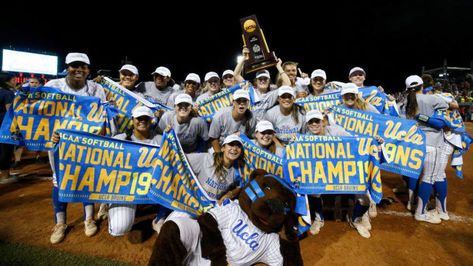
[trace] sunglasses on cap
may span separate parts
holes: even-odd
[[[354,100],[356,99],[356,95],[353,93],[347,93],[342,96],[344,100]]]
[[[314,118],[310,120],[309,119],[308,124],[315,124],[313,123],[318,124],[323,120],[317,118]]]

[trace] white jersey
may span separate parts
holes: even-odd
[[[106,97],[105,92],[102,86],[92,81],[88,80],[86,82],[84,87],[78,90],[76,90],[70,87],[67,83],[66,78],[61,78],[59,79],[55,79],[48,81],[45,85],[46,87],[50,87],[57,88],[67,93],[83,96],[93,96],[99,98],[103,102],[107,100]]]
[[[228,265],[252,265],[256,263],[264,263],[268,265],[283,265],[283,258],[280,251],[279,235],[276,233],[265,233],[254,225],[250,220],[247,215],[240,207],[237,199],[226,205],[213,208],[209,212],[216,220],[226,248],[226,254]]]

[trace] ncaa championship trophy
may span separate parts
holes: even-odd
[[[255,15],[253,15],[240,19],[242,29],[242,33],[243,43],[250,51],[249,58],[245,63],[244,68],[244,73],[249,73],[263,69],[268,68],[277,64],[277,60],[274,52],[270,52],[269,48],[266,41],[262,30],[260,27]]]

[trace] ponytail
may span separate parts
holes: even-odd
[[[411,119],[413,119],[417,113],[418,109],[418,105],[416,95],[419,90],[421,90],[422,86],[415,86],[417,87],[410,88],[409,91],[407,98],[406,111],[406,118]]]

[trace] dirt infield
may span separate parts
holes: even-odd
[[[428,264],[461,265],[473,265],[473,163],[473,152],[469,151],[464,159],[464,180],[459,180],[449,166],[447,173],[449,182],[448,207],[452,220],[438,225],[416,222],[404,206],[408,195],[394,195],[392,188],[398,186],[401,182],[400,176],[383,172],[383,187],[384,197],[393,197],[397,202],[384,208],[378,208],[378,216],[372,222],[371,239],[364,239],[345,222],[326,221],[319,235],[306,237],[300,242],[305,265],[347,265],[424,265]],[[69,204],[67,213],[69,228],[65,240],[57,245],[50,244],[49,239],[54,222],[51,196],[52,182],[31,177],[15,183],[0,186],[0,239],[4,241],[42,247],[46,247],[79,254],[96,256],[145,266],[151,254],[151,248],[157,236],[153,234],[140,244],[131,244],[127,236],[115,238],[109,235],[107,229],[107,221],[100,223],[98,234],[90,238],[85,236],[82,220],[82,204],[76,203]],[[149,207],[144,209],[138,214],[137,223],[150,224],[154,209]],[[29,166],[31,173],[41,173],[47,165]],[[468,132],[472,133],[473,125],[468,124]]]

